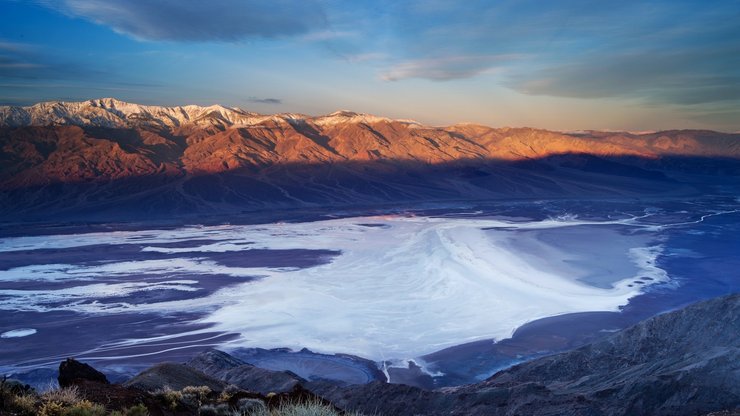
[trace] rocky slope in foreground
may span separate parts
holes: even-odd
[[[740,408],[740,293],[703,302],[649,319],[597,342],[569,352],[537,359],[500,372],[482,383],[437,391],[423,391],[412,387],[375,383],[347,388],[328,388],[317,392],[341,407],[369,412],[378,411],[384,414],[467,415],[698,415],[713,411]]]
[[[597,342],[569,352],[541,358],[501,371],[482,383],[432,391],[401,385],[376,382],[364,385],[342,386],[325,381],[306,381],[291,373],[259,369],[219,351],[207,351],[186,364],[160,364],[145,371],[122,385],[109,385],[103,375],[84,365],[68,360],[60,368],[60,384],[77,385],[82,397],[94,402],[104,399],[109,409],[128,407],[143,403],[153,415],[194,414],[198,407],[191,402],[166,407],[161,400],[177,393],[162,396],[163,388],[168,387],[176,391],[193,392],[192,385],[209,387],[201,402],[215,402],[225,412],[243,399],[255,400],[269,407],[278,404],[281,398],[292,400],[329,400],[330,406],[375,415],[540,415],[626,416],[639,415],[701,415],[727,409],[731,415],[740,409],[740,293],[702,302],[649,319]]]
[[[220,106],[155,107],[102,99],[75,103],[54,102],[25,107],[0,107],[0,214],[13,219],[48,218],[51,213],[63,217],[172,215],[194,213],[229,213],[266,208],[313,207],[412,201],[509,198],[514,197],[625,196],[689,193],[700,183],[715,185],[736,180],[740,172],[740,135],[705,131],[666,131],[653,133],[599,132],[564,133],[525,128],[493,128],[470,124],[439,127],[343,111],[316,118],[297,114],[262,115]]]

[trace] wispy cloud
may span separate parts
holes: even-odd
[[[21,62],[11,57],[1,56],[0,54],[0,71],[6,70],[10,70],[12,71],[16,70],[33,69],[42,68],[42,65],[31,63],[25,62]]]
[[[562,103],[564,109],[609,102],[607,107],[631,111],[645,108],[685,120],[724,121],[736,127],[740,95],[740,4],[737,0],[717,0],[710,4],[696,0],[627,0],[603,2],[588,0],[467,0],[373,0],[211,0],[33,0],[0,2],[9,12],[28,13],[33,18],[6,19],[5,40],[0,39],[0,82],[9,85],[25,84],[86,83],[94,87],[63,89],[82,95],[99,86],[127,80],[169,84],[159,90],[169,100],[212,96],[222,83],[258,85],[264,97],[251,97],[249,103],[281,105],[280,97],[290,84],[291,97],[313,96],[309,109],[338,99],[330,105],[340,107],[359,101],[358,97],[388,94],[379,106],[417,88],[415,84],[375,90],[372,76],[399,83],[412,79],[439,81],[431,89],[442,98],[468,93],[479,102],[497,103],[482,91],[502,86],[523,103]],[[104,27],[146,43],[114,36],[99,42],[80,42],[85,35],[100,35]],[[456,88],[455,80],[466,79],[466,86],[479,85],[481,90]],[[526,96],[568,97],[581,100],[546,100]],[[53,24],[59,39],[46,35],[43,30]],[[339,91],[340,81],[350,83],[356,90]],[[251,42],[259,38],[271,38],[272,42]],[[137,94],[137,100],[149,99],[149,94]],[[15,43],[19,38],[39,45]],[[61,13],[48,13],[37,4]],[[236,43],[228,45],[212,45],[216,42]],[[232,100],[245,103],[244,96]],[[495,71],[496,77],[482,76]]]
[[[405,61],[400,63],[389,69],[381,74],[381,78],[388,81],[396,81],[409,78],[421,78],[438,81],[444,81],[471,77],[490,70],[500,63],[507,62],[519,58],[519,56],[511,55],[469,56],[453,56]]]
[[[740,120],[740,108],[736,107],[732,109],[722,109],[714,111],[699,111],[689,114],[688,118],[720,128],[727,130],[737,129],[738,125],[736,120]],[[740,133],[739,129],[736,133]]]
[[[63,63],[48,57],[40,52],[40,48],[30,44],[10,42],[4,40],[0,40],[0,79],[39,79],[44,78],[53,73],[63,77],[68,76],[76,72],[74,66],[67,63]]]
[[[323,30],[327,23],[320,4],[314,0],[220,0],[198,1],[164,0],[37,0],[37,3],[53,8],[68,15],[84,18],[99,24],[109,26],[115,31],[145,40],[192,41],[236,41],[251,37],[276,37],[297,35]]]
[[[249,102],[263,104],[282,104],[282,100],[277,98],[267,98],[249,97],[247,101]]]
[[[504,72],[500,78],[505,86],[524,94],[582,98],[625,98],[645,103],[692,106],[715,102],[740,102],[740,24],[740,8],[736,2],[720,1],[709,7],[704,3],[687,0],[659,0],[648,3],[636,0],[616,2],[595,2],[584,0],[564,0],[556,2],[544,2],[533,0],[469,1],[462,4],[445,0],[419,1],[405,2],[394,11],[391,24],[395,41],[388,68],[381,71],[381,78],[391,81],[415,78],[443,81],[473,77],[494,69]]]
[[[0,51],[11,52],[17,53],[21,52],[25,53],[30,52],[36,49],[36,46],[24,43],[12,42],[0,40]]]
[[[318,31],[309,33],[302,36],[301,35],[301,39],[308,42],[323,41],[327,41],[339,39],[350,38],[359,36],[359,33],[354,31],[321,30],[323,31]]]
[[[344,56],[347,61],[354,63],[360,63],[374,61],[381,61],[389,59],[389,55],[385,53],[379,52],[368,52],[364,53],[348,54]]]
[[[625,54],[602,52],[582,57],[566,64],[554,63],[533,71],[525,71],[511,77],[508,82],[509,87],[526,94],[582,98],[637,97],[652,102],[692,105],[721,101],[740,100],[740,45],[707,45],[701,48],[687,48],[679,52],[654,50]]]
[[[31,52],[34,48],[30,45],[0,40],[0,77],[11,78],[28,78],[32,76],[32,71],[43,67],[43,65],[32,61],[32,56]]]

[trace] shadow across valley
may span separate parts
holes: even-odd
[[[600,157],[584,154],[562,154],[519,161],[468,159],[432,164],[421,161],[389,160],[312,163],[282,163],[263,166],[245,166],[217,173],[189,173],[180,168],[162,168],[156,173],[113,179],[98,178],[73,181],[56,181],[50,177],[44,185],[6,187],[0,193],[0,215],[6,223],[29,222],[45,222],[134,221],[239,214],[286,209],[337,209],[350,207],[428,202],[524,199],[673,197],[706,193],[719,187],[734,188],[740,175],[740,160],[726,158],[670,157],[655,159],[631,157]]]

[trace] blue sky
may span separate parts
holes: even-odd
[[[537,0],[467,1],[213,0],[0,0],[0,104],[26,105],[40,101],[112,97],[145,104],[222,104],[264,113],[293,112],[324,114],[341,108],[439,125],[470,121],[495,126],[529,126],[556,129],[628,129],[706,128],[728,131],[740,130],[740,7],[739,1],[631,1]]]

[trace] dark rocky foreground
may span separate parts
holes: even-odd
[[[737,409],[740,405],[740,294],[734,294],[693,305],[681,310],[654,317],[595,343],[568,352],[534,360],[498,373],[482,383],[437,391],[423,391],[412,387],[374,383],[346,388],[316,389],[319,393],[341,407],[386,414],[467,415],[695,415],[726,409]]]
[[[188,391],[189,386],[208,386],[198,401],[199,406],[221,398],[222,409],[234,408],[248,399],[270,408],[285,400],[295,401],[306,400],[321,401],[341,409],[376,415],[699,415],[717,412],[722,415],[736,414],[740,409],[740,294],[733,294],[693,305],[649,319],[601,340],[569,352],[540,358],[500,372],[482,383],[430,391],[403,385],[376,382],[360,385],[341,385],[328,381],[308,381],[292,373],[261,369],[222,352],[213,350],[195,357],[186,364],[166,363],[152,367],[123,384],[109,384],[104,375],[84,364],[69,359],[60,366],[59,382],[63,386],[77,386],[84,398],[112,409],[122,409],[143,404],[152,415],[196,414],[198,407],[174,407],[163,404],[162,390]],[[14,414],[1,408],[0,414]]]

